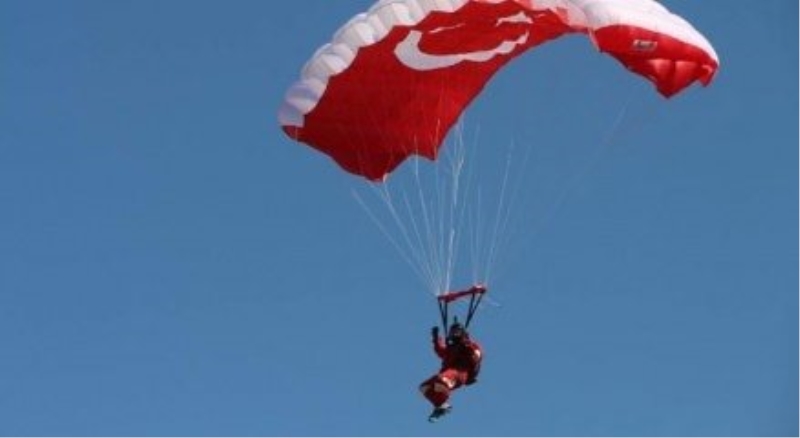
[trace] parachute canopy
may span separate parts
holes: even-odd
[[[652,0],[381,0],[364,13],[356,15],[335,34],[332,41],[319,49],[307,63],[298,82],[289,89],[279,113],[279,120],[286,134],[327,154],[348,171],[374,181],[381,181],[412,153],[435,160],[440,145],[453,123],[494,74],[515,57],[543,43],[567,34],[578,33],[587,35],[598,50],[614,57],[629,70],[650,80],[663,96],[671,97],[696,81],[708,85],[718,69],[718,57],[709,42],[686,21]]]

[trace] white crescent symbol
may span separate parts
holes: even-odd
[[[419,31],[411,31],[396,47],[394,52],[399,61],[408,67],[416,70],[425,71],[450,67],[465,61],[486,62],[497,56],[508,54],[517,47],[524,44],[528,41],[529,31],[513,41],[504,41],[494,48],[489,50],[441,55],[430,54],[422,51],[419,46],[423,33]],[[506,22],[517,23],[523,22],[529,24],[533,22],[530,17],[521,12],[513,16],[499,19],[498,24]],[[434,29],[428,33],[433,34],[443,29]]]

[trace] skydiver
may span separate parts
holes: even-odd
[[[438,326],[432,328],[431,333],[435,353],[442,359],[441,369],[438,373],[422,383],[419,388],[425,398],[435,407],[427,420],[434,422],[453,408],[448,402],[452,391],[462,386],[475,384],[479,372],[482,358],[482,351],[480,345],[471,339],[466,329],[456,320],[450,327],[445,341],[440,337]]]

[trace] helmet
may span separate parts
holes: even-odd
[[[448,335],[447,340],[449,344],[457,343],[465,340],[469,337],[468,333],[463,325],[456,320],[450,327],[448,331]]]

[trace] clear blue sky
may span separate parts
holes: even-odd
[[[716,47],[723,65],[714,84],[666,101],[577,36],[522,57],[497,76],[467,114],[466,133],[478,130],[481,152],[510,145],[531,151],[510,244],[491,287],[496,304],[480,314],[474,330],[488,354],[480,384],[456,394],[454,414],[435,426],[424,421],[430,409],[415,389],[437,367],[427,335],[438,316],[434,301],[351,195],[365,184],[339,170],[329,159],[285,138],[276,121],[277,107],[305,61],[345,21],[371,4],[371,0],[239,1],[174,0],[96,1],[2,0],[0,10],[0,435],[341,435],[748,436],[798,435],[798,3],[786,0],[706,2],[675,0],[664,3],[698,27]]]

